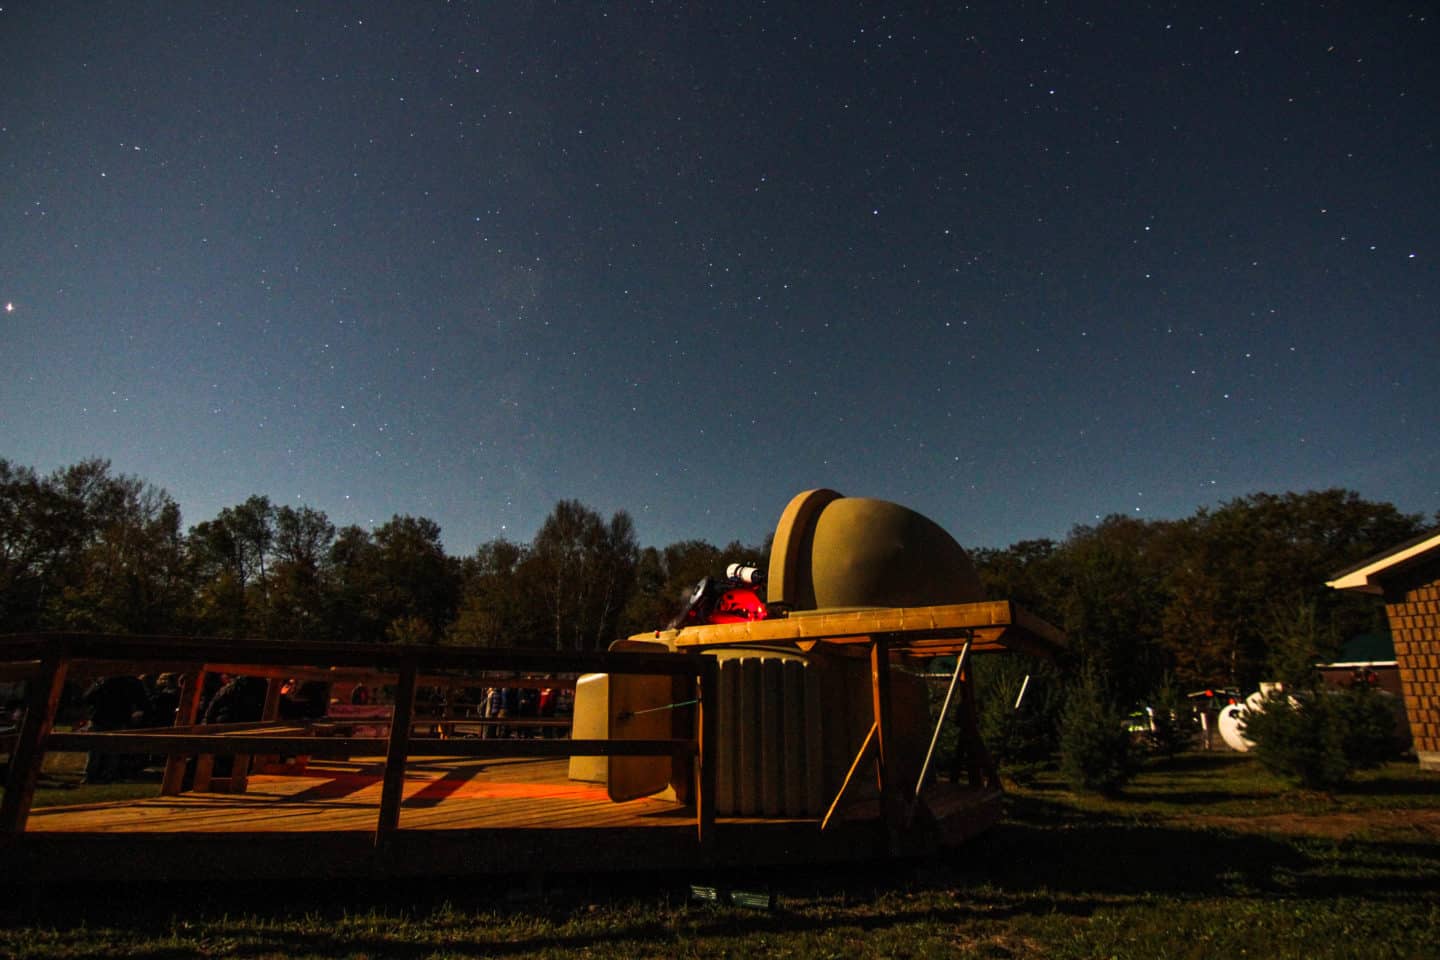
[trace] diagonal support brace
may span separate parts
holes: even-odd
[[[874,741],[878,728],[878,724],[873,723],[852,763],[836,795],[832,801],[820,825],[820,831],[825,830],[858,769],[870,751],[870,747]]]
[[[943,726],[947,717],[951,702],[964,668],[971,645],[971,640],[967,639],[958,657],[942,708],[936,722],[935,728],[914,791],[914,798],[918,800],[924,785]]]

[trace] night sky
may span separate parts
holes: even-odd
[[[499,536],[528,541],[559,498],[633,514],[641,542],[762,540],[793,493],[816,485],[898,501],[932,516],[969,547],[1054,536],[1111,513],[1171,519],[1246,493],[1346,487],[1414,513],[1440,510],[1440,19],[1431,3],[972,4],[967,8],[784,4],[74,3],[37,0],[0,8],[0,456],[44,472],[96,455],[171,492],[192,525],[256,493],[367,526],[403,513],[436,519],[452,554]]]

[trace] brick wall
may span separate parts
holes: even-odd
[[[1432,575],[1425,579],[1387,585],[1386,609],[1394,641],[1396,657],[1415,748],[1422,767],[1440,769],[1440,575]]]

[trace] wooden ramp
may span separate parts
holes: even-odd
[[[654,797],[613,804],[602,785],[569,781],[565,761],[529,758],[480,761],[415,757],[407,767],[399,827],[377,847],[373,825],[383,786],[383,758],[312,764],[301,775],[252,775],[246,794],[184,794],[138,800],[34,809],[25,834],[10,838],[0,856],[11,876],[43,876],[49,882],[135,878],[170,880],[464,875],[693,868],[700,865],[759,866],[867,859],[885,853],[887,841],[876,802],[861,800],[823,831],[815,819],[719,818],[710,857],[702,858],[692,810]],[[991,824],[998,815],[999,793],[940,784],[927,797],[927,806],[942,814],[925,833],[935,842],[953,843]]]

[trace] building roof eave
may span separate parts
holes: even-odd
[[[1386,576],[1422,560],[1433,553],[1440,552],[1440,532],[1434,532],[1399,546],[1348,569],[1339,572],[1326,584],[1333,589],[1378,594],[1384,593],[1380,581]]]

